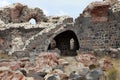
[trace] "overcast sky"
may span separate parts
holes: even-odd
[[[101,0],[0,0],[0,7],[1,7],[14,3],[18,2],[22,3],[31,7],[38,7],[42,9],[46,15],[60,15],[58,16],[63,15],[67,15],[71,16],[75,18],[75,17],[79,16],[80,12],[81,14],[82,12],[86,6],[90,3],[94,1],[103,1]]]

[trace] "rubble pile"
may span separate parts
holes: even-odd
[[[109,78],[111,74],[112,75],[116,75],[117,77],[117,72],[113,64],[110,60],[105,58],[103,59],[98,60],[97,57],[96,57],[92,54],[84,53],[86,54],[80,54],[76,56],[76,60],[78,61],[80,66],[79,67],[77,73],[78,71],[78,74],[83,76],[87,79],[84,80],[90,80],[88,79],[93,80],[98,80],[98,77],[100,80],[104,80],[106,77]],[[115,78],[114,80],[116,80]]]
[[[52,67],[56,66],[60,63],[58,61],[58,57],[57,53],[54,53],[44,52],[39,55],[38,56],[36,59],[35,64],[35,69],[34,67],[35,71],[40,72],[44,69],[42,68],[47,69],[51,68],[52,71]]]
[[[23,74],[19,71],[15,71],[15,72],[10,69],[6,67],[0,67],[0,80],[15,80],[13,79],[18,80],[25,80],[25,78]]]
[[[85,8],[82,14],[78,17],[74,21],[72,17],[66,16],[46,16],[42,10],[38,8],[30,8],[26,5],[20,3],[16,3],[5,7],[0,9],[0,80],[106,80],[106,75],[108,79],[117,80],[108,76],[116,74],[116,70],[111,60],[107,59],[103,59],[99,60],[99,58],[104,56],[110,57],[116,59],[120,58],[119,52],[120,50],[120,19],[117,17],[120,17],[120,1],[116,0],[104,0],[100,1],[93,2]],[[36,24],[28,23],[33,19],[35,20]],[[82,51],[85,52],[87,53],[82,53]],[[82,54],[77,54],[79,52]],[[94,52],[93,53],[88,52]]]
[[[110,70],[108,69],[113,68],[113,65],[110,60],[104,59],[100,60],[99,62],[102,69],[103,70]]]
[[[28,79],[33,80],[40,80],[38,79],[42,80],[43,78],[37,74],[40,74],[47,73],[47,74],[52,72],[52,70],[53,66],[57,66],[59,64],[58,59],[59,56],[55,53],[50,53],[48,52],[44,53],[44,52],[42,53],[36,57],[36,60],[34,64],[35,65],[31,65],[31,64],[30,60],[24,61],[24,59],[20,61],[20,59],[17,61],[13,60],[9,61],[11,60],[7,61],[2,61],[0,64],[0,68],[1,76],[0,74],[1,79],[0,80],[14,80],[12,79],[21,80],[30,80]],[[65,73],[60,73],[61,76],[65,76],[63,74]],[[58,70],[54,71],[54,72],[58,72],[56,71]]]
[[[2,67],[2,66],[10,68],[11,70],[15,70],[19,69],[22,62],[18,61],[10,61],[8,62],[0,62],[0,67]]]
[[[96,57],[94,55],[90,54],[80,54],[76,56],[76,60],[79,62],[83,63],[85,67],[86,66],[89,66],[96,63],[97,61]]]
[[[120,1],[116,0],[105,0],[103,1],[97,1],[90,3],[78,17],[74,20],[72,17],[68,16],[46,16],[43,11],[42,9],[36,8],[30,8],[26,5],[19,3],[15,3],[11,5],[1,8],[0,9],[0,39],[2,39],[0,46],[2,47],[0,50],[3,50],[9,53],[10,55],[19,51],[26,51],[29,53],[36,51],[38,51],[35,53],[39,53],[49,51],[53,49],[49,46],[54,38],[56,42],[57,43],[55,47],[56,49],[57,50],[63,54],[63,50],[66,54],[64,55],[70,55],[76,53],[77,50],[82,49],[85,51],[87,50],[91,50],[103,48],[110,48],[108,47],[115,48],[115,49],[120,47],[119,32],[120,32],[119,25],[120,25],[119,14]],[[32,20],[35,20],[36,24],[30,24],[32,23],[28,22]],[[74,48],[74,50],[71,49]]]
[[[0,80],[34,80],[34,78],[30,77],[26,77],[26,76],[22,71],[22,67],[21,66],[22,62],[18,61],[12,61],[8,62],[1,62],[0,65]],[[24,70],[24,69],[23,68],[23,70]],[[26,72],[25,71],[25,73],[26,73]]]
[[[14,60],[5,61],[5,60],[0,63],[0,80],[14,80],[12,79],[21,80],[55,80],[87,80],[91,79],[94,80],[98,80],[98,78],[105,78],[104,71],[109,71],[112,67],[113,69],[113,65],[110,60],[106,59],[102,59],[98,61],[96,57],[92,54],[89,53],[85,54],[78,54],[78,55],[74,57],[78,65],[77,69],[75,71],[69,70],[70,74],[68,74],[65,70],[65,68],[68,68],[68,65],[71,65],[71,62],[69,62],[58,55],[58,53],[54,52],[43,52],[38,55],[37,55],[33,64],[31,64],[30,60],[25,61],[23,60],[20,61],[20,59],[16,61]],[[73,67],[74,69],[74,66]],[[95,73],[97,74],[94,74]]]

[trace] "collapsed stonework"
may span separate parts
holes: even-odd
[[[37,80],[99,80],[103,80],[108,79],[117,80],[116,78],[120,79],[118,71],[119,71],[119,62],[120,54],[119,55],[120,49],[120,18],[119,20],[120,14],[120,2],[116,0],[105,0],[98,2],[94,2],[87,6],[83,12],[75,20],[71,17],[67,16],[46,16],[41,9],[37,8],[32,9],[23,4],[17,3],[0,9],[0,80]],[[36,24],[32,24],[28,21],[35,18]],[[69,55],[66,57],[60,55]],[[118,60],[115,63],[114,60]],[[112,79],[111,77],[112,74]]]
[[[111,50],[112,47],[118,51],[119,51],[120,43],[120,26],[119,28],[120,22],[120,18],[119,20],[120,14],[120,2],[115,0],[114,2],[111,2],[111,0],[107,0],[103,1],[100,1],[94,2],[87,6],[83,12],[79,17],[75,19],[75,22],[72,17],[66,16],[45,16],[45,15],[41,9],[37,8],[31,9],[33,8],[29,8],[25,5],[18,3],[0,9],[0,49],[10,54],[18,52],[28,53],[31,52],[39,53],[43,51],[50,51],[55,50],[61,52],[62,55],[72,55],[76,54],[76,51],[79,50],[89,51],[90,50]],[[33,18],[36,22],[37,23],[33,25],[29,23],[29,20]],[[51,46],[51,41],[52,41],[55,40],[55,46],[53,49]]]
[[[41,9],[37,8],[31,9],[33,8],[29,8],[25,5],[23,5],[19,3],[16,3],[14,4],[1,9],[0,12],[0,18],[3,22],[8,23],[12,23],[10,22],[15,23],[27,22],[32,18],[33,18],[37,21],[35,22],[42,22],[40,21],[44,20],[45,16],[43,13],[43,11]]]

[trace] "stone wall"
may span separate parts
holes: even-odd
[[[120,25],[118,17],[119,17],[119,11],[118,6],[119,8],[119,2],[111,6],[111,5],[107,3],[109,2],[94,2],[90,4],[84,11],[75,21],[75,26],[79,28],[77,29],[79,33],[79,37],[80,47],[87,50],[87,49],[90,50],[99,49],[103,48],[101,49],[114,48],[119,48],[120,46],[120,29],[119,25]],[[106,8],[102,9],[103,6],[104,8],[106,4]],[[113,9],[117,10],[115,11],[115,13]],[[95,5],[98,4],[100,5]]]
[[[49,45],[52,39],[53,38],[58,34],[66,30],[66,29],[70,30],[72,28],[73,30],[73,18],[67,16],[63,16],[59,17],[55,16],[57,17],[46,17],[46,21],[33,25],[29,23],[13,23],[15,24],[11,23],[5,24],[4,23],[0,24],[0,31],[1,39],[4,39],[5,41],[5,45],[2,46],[6,52],[7,50],[9,54],[11,54],[17,51],[23,51],[27,52],[36,51],[38,53],[42,52],[43,51],[47,51]]]
[[[120,36],[120,30],[119,23],[115,22],[108,22],[110,23],[105,23],[99,24],[101,23],[95,24],[91,24],[87,26],[82,26],[78,29],[80,29],[84,30],[80,33],[79,37],[81,49],[82,48],[96,49],[101,48],[108,48],[110,47],[115,48],[119,48],[120,46],[120,38],[119,40]]]
[[[47,51],[50,43],[56,36],[68,30],[74,32],[78,40],[79,49],[84,49],[85,51],[90,50],[92,50],[104,48],[104,49],[109,48],[119,48],[120,46],[120,26],[119,28],[120,23],[120,19],[118,18],[120,14],[120,9],[119,11],[120,3],[120,2],[115,3],[113,4],[109,4],[112,2],[108,1],[103,1],[105,2],[94,2],[87,6],[81,15],[74,20],[73,22],[73,18],[72,18],[68,16],[45,16],[42,11],[41,9],[37,8],[33,9],[29,8],[25,5],[23,5],[19,3],[14,4],[11,6],[10,6],[0,9],[0,35],[0,45],[1,49],[2,49],[9,52],[9,53],[13,53],[16,51],[29,51],[27,52],[35,51],[38,53],[43,51]],[[36,20],[37,24],[33,25],[27,22],[32,18],[33,18]]]
[[[23,49],[23,50],[36,51],[38,53],[43,51],[47,51],[48,49],[49,43],[50,45],[51,40],[59,34],[65,31],[70,30],[74,30],[74,25],[73,27],[74,22],[73,24],[73,18],[65,16],[60,16],[62,17],[49,17],[48,23],[49,21],[49,26],[44,29],[36,34],[30,37],[25,43],[26,43]]]
[[[3,31],[0,31],[1,43],[0,48],[1,46],[1,50],[3,50],[11,54],[12,53],[16,51],[22,51],[23,46],[24,48],[25,42],[26,40],[37,33],[43,29],[44,28],[38,28],[30,29],[26,29],[22,27],[20,28],[13,28],[7,29]]]
[[[45,20],[45,16],[42,10],[38,8],[33,8],[35,9],[29,8],[25,5],[23,5],[19,3],[15,3],[15,4],[10,5],[4,8],[1,8],[0,11],[0,20],[1,20],[5,23],[20,23],[27,22],[32,18],[33,18],[37,21],[35,22],[40,22]]]

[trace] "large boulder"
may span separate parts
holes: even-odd
[[[11,55],[17,57],[18,59],[26,57],[30,57],[29,53],[26,51],[16,51]]]
[[[106,59],[101,59],[100,61],[99,59],[100,67],[103,69],[101,70],[106,70],[104,71],[111,69],[113,66],[112,62],[110,60]]]
[[[97,65],[96,64],[98,63],[96,63],[97,61],[96,57],[94,55],[90,54],[80,54],[76,56],[76,60],[79,62],[80,62],[85,66],[89,66],[93,64]]]
[[[41,73],[36,72],[32,72],[30,71],[27,75],[28,77],[32,77],[36,80],[44,80],[44,77],[41,76]]]
[[[72,80],[86,80],[84,76],[82,76],[77,73],[75,72],[77,71],[74,71],[70,73],[69,79]]]
[[[52,68],[58,65],[59,64],[58,60],[58,56],[57,53],[47,52],[43,52],[41,53],[36,57],[35,66],[34,70],[38,72],[43,72],[44,71],[48,73],[52,71]]]
[[[100,69],[94,69],[90,71],[89,71],[87,75],[86,76],[86,80],[99,80],[102,75],[104,75],[103,71]]]

